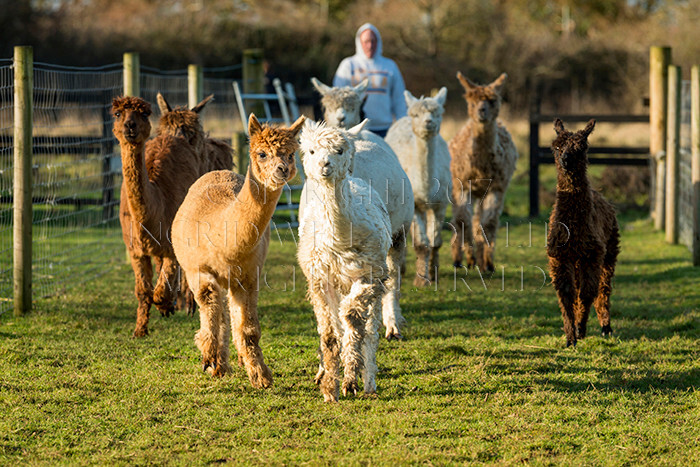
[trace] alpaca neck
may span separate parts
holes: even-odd
[[[495,120],[483,123],[474,120],[470,120],[470,124],[472,131],[472,140],[473,148],[477,153],[488,152],[495,152],[496,138],[497,133]]]
[[[560,217],[565,217],[569,219],[585,218],[591,213],[592,198],[590,184],[585,172],[572,176],[572,174],[564,173],[560,170],[557,175],[556,204],[559,207],[558,212]]]
[[[323,209],[323,217],[332,230],[332,238],[342,238],[345,233],[349,233],[349,225],[350,219],[349,212],[351,208],[351,195],[349,180],[345,178],[341,180],[333,181],[324,180],[315,182],[314,188],[315,194],[318,198]]]
[[[268,226],[282,192],[283,186],[276,188],[269,187],[262,183],[254,174],[250,166],[242,187],[235,198],[235,202],[228,206],[228,212],[224,214],[224,219],[231,219],[236,222],[235,239],[234,246],[241,251],[250,251],[262,237],[263,233]]]
[[[436,152],[437,139],[435,135],[428,137],[427,139],[416,135],[414,139],[415,143],[415,148],[414,153],[417,159],[414,162],[413,167],[415,167],[419,176],[416,180],[418,185],[414,190],[425,195],[431,193],[430,185],[435,179],[434,169],[435,165],[434,161]]]
[[[148,177],[145,160],[145,142],[133,144],[121,140],[123,184],[125,184],[129,207],[133,219],[145,227],[149,228],[149,217],[148,207],[160,205],[154,200],[155,194],[153,188],[154,188]]]

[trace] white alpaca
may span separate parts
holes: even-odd
[[[359,374],[361,370],[365,393],[376,393],[376,354],[384,284],[387,278],[386,258],[391,242],[389,213],[379,194],[366,182],[349,174],[355,152],[355,139],[367,120],[350,130],[328,127],[323,123],[306,123],[300,137],[307,186],[312,184],[314,196],[306,201],[304,210],[300,214],[298,260],[308,282],[308,296],[313,306],[320,338],[321,364],[316,379],[326,402],[338,400],[339,378],[339,363],[341,359],[344,367],[342,390],[344,395],[357,393]]]
[[[383,139],[370,131],[362,130],[356,137],[356,152],[351,169],[352,176],[362,179],[375,189],[385,203],[390,216],[392,240],[392,244],[387,257],[387,262],[389,278],[386,284],[386,291],[383,301],[383,323],[386,328],[385,337],[389,339],[399,339],[403,337],[400,329],[404,321],[399,303],[401,275],[406,253],[406,236],[411,224],[414,208],[413,192],[410,182],[395,153]],[[325,118],[330,126],[348,129],[360,123],[360,109],[368,83],[367,79],[354,87],[330,88],[313,77],[312,82],[322,97]],[[302,194],[302,200],[310,195],[306,185]]]
[[[450,168],[450,154],[446,142],[439,134],[447,91],[444,86],[434,98],[423,98],[417,99],[408,91],[404,92],[409,114],[391,125],[385,140],[396,153],[402,166],[409,178],[413,189],[415,208],[411,233],[416,253],[416,276],[413,285],[424,286],[437,279],[439,265],[438,254],[442,241],[441,233],[452,187]]]

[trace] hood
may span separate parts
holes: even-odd
[[[365,59],[367,59],[363,51],[362,46],[360,40],[360,36],[365,30],[370,29],[373,31],[377,38],[377,48],[373,60],[381,56],[383,51],[382,41],[381,36],[378,30],[375,26],[370,23],[365,23],[357,30],[355,38],[356,51],[356,55],[357,55]]]

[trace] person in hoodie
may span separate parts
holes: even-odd
[[[375,26],[369,23],[365,23],[358,30],[355,36],[356,54],[342,60],[335,74],[333,81],[333,87],[354,86],[369,77],[366,101],[363,107],[364,114],[369,120],[366,128],[382,137],[386,135],[387,131],[393,122],[405,116],[407,111],[404,95],[405,86],[404,81],[396,63],[392,60],[382,55],[382,40],[379,32]]]

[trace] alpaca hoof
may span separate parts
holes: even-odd
[[[326,403],[334,403],[338,402],[338,398],[336,395],[332,394],[323,393],[324,401]]]
[[[213,374],[216,368],[216,362],[206,361],[203,364],[202,368],[202,372],[208,373],[213,376]]]
[[[453,267],[457,269],[461,269],[462,267],[462,262],[460,261],[454,261],[453,263]]]
[[[567,338],[566,347],[568,348],[573,346],[575,349],[576,345],[576,340],[568,340]]]
[[[175,307],[171,304],[170,304],[166,306],[159,306],[157,303],[156,306],[160,312],[162,317],[168,317],[175,314]]]
[[[395,340],[402,340],[403,338],[402,334],[401,333],[398,328],[395,327],[391,327],[386,329],[385,337],[388,341]]]
[[[430,286],[431,282],[427,278],[417,275],[416,276],[413,282],[414,286],[419,287],[425,287]]]
[[[607,325],[602,327],[601,332],[602,337],[608,338],[606,337],[611,337],[613,331],[610,325]]]
[[[347,380],[343,382],[342,387],[342,391],[343,395],[347,397],[349,394],[356,397],[359,387],[356,380]]]
[[[264,363],[259,367],[252,367],[248,368],[248,374],[250,382],[253,387],[257,389],[264,388],[268,388],[272,386],[273,380],[272,374],[268,367]]]
[[[134,331],[132,335],[132,338],[138,338],[145,337],[149,335],[149,330],[145,327],[137,327]]]

